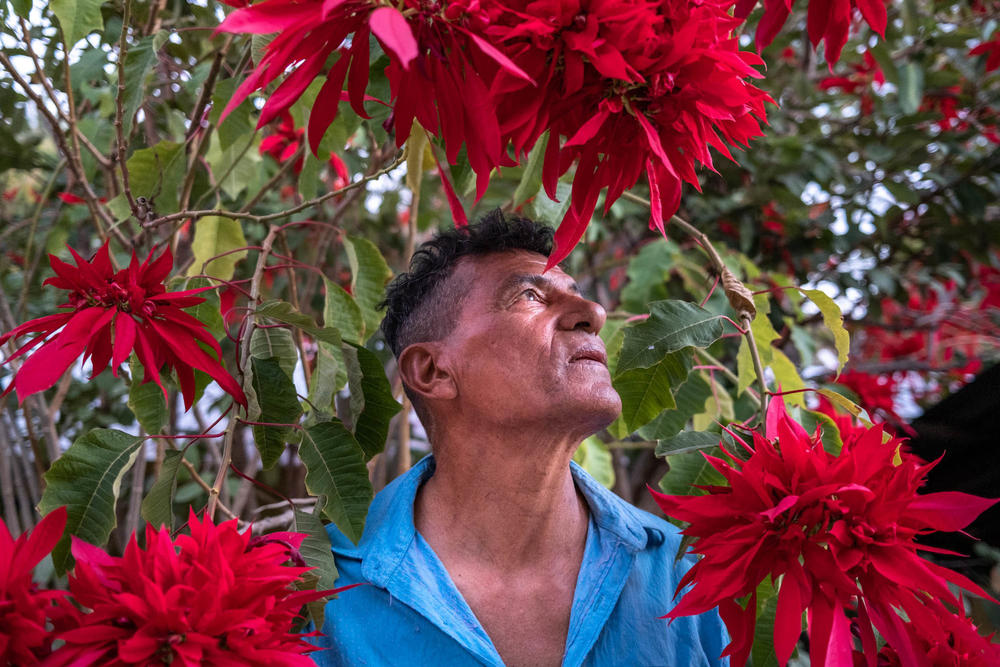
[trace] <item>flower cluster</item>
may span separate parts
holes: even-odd
[[[865,117],[872,113],[874,106],[874,100],[872,96],[872,89],[878,90],[885,82],[884,75],[879,65],[872,55],[870,51],[866,51],[862,63],[855,63],[850,65],[851,71],[847,76],[834,76],[826,77],[819,81],[818,86],[821,90],[828,90],[838,88],[847,94],[858,95],[860,101],[861,113]]]
[[[264,103],[259,123],[264,125],[289,108],[336,52],[310,116],[306,135],[314,152],[343,98],[363,117],[369,71],[369,36],[373,34],[387,55],[392,111],[390,119],[399,146],[408,138],[415,121],[443,142],[447,160],[454,164],[463,145],[477,180],[477,198],[483,196],[493,169],[514,163],[548,132],[542,175],[547,194],[555,200],[557,179],[576,165],[569,209],[559,228],[551,265],[565,257],[583,234],[604,189],[606,209],[645,173],[649,181],[652,204],[651,226],[661,229],[678,207],[684,181],[697,188],[696,162],[712,168],[711,147],[731,159],[729,146],[744,146],[761,132],[768,95],[747,81],[759,77],[760,58],[740,50],[733,30],[741,22],[730,15],[734,0],[617,0],[613,2],[530,0],[455,0],[447,2],[404,0],[399,9],[362,0],[329,3],[320,1],[266,0],[228,15],[219,30],[238,33],[277,34],[253,73],[240,85],[224,113],[289,69],[295,67]],[[439,169],[457,225],[466,217],[443,171]]]
[[[766,578],[779,583],[774,634],[776,655],[781,665],[788,662],[800,634],[802,613],[807,611],[811,661],[815,664],[851,664],[853,644],[849,614],[856,617],[863,652],[873,666],[876,653],[875,629],[909,665],[924,664],[916,658],[924,649],[905,627],[896,609],[911,619],[935,613],[929,601],[934,597],[960,608],[948,584],[988,597],[972,580],[919,557],[915,536],[936,530],[958,531],[996,502],[957,492],[916,494],[930,467],[902,450],[896,438],[884,442],[881,427],[859,429],[846,438],[839,456],[825,451],[818,431],[811,435],[789,417],[780,397],[769,404],[764,435],[755,432],[747,461],[706,456],[709,464],[725,478],[727,486],[706,486],[707,496],[670,496],[652,492],[657,502],[668,515],[690,523],[684,534],[697,538],[693,551],[704,556],[684,576],[679,587],[694,586],[668,614],[671,618],[705,612],[717,606],[733,637],[727,651],[736,665],[746,662],[755,629],[757,588]]]
[[[74,538],[72,551],[77,563],[68,583],[74,599],[90,612],[76,612],[67,628],[57,635],[66,643],[51,655],[49,665],[93,664],[122,665],[179,664],[307,666],[313,664],[306,654],[315,648],[291,629],[303,604],[324,597],[325,591],[295,591],[290,586],[309,568],[283,565],[296,554],[304,534],[288,533],[266,536],[273,539],[253,541],[248,532],[240,533],[234,520],[215,526],[209,518],[200,519],[192,512],[189,519],[190,534],[172,540],[167,529],[147,528],[145,549],[139,547],[133,535],[122,557],[112,557],[99,548]]]
[[[94,376],[111,363],[113,375],[133,351],[144,368],[144,382],[154,381],[166,393],[159,374],[166,368],[173,368],[177,375],[186,408],[190,408],[196,394],[194,369],[203,370],[240,404],[247,404],[240,384],[220,365],[220,345],[200,321],[183,310],[205,301],[197,294],[209,287],[168,293],[163,283],[172,269],[173,259],[169,247],[154,259],[152,251],[142,264],[134,253],[128,267],[115,271],[106,242],[89,262],[70,248],[76,267],[50,254],[50,264],[56,275],[43,283],[69,292],[68,301],[59,307],[68,310],[28,321],[0,337],[0,343],[28,334],[38,334],[9,356],[5,363],[35,350],[24,362],[2,396],[16,389],[20,402],[29,395],[50,388],[81,355],[92,362]],[[208,353],[201,345],[211,348],[215,356]]]
[[[277,162],[283,164],[297,155],[304,139],[305,130],[301,128],[296,128],[292,114],[286,111],[279,116],[280,120],[273,133],[263,138],[258,150],[261,155],[268,155]],[[338,177],[333,186],[338,189],[343,187],[350,182],[350,175],[346,165],[340,157],[332,152],[328,163]],[[299,155],[292,167],[295,174],[301,173],[304,163],[304,155]]]
[[[69,611],[69,607],[58,603],[65,597],[65,591],[41,590],[32,580],[32,570],[54,547],[62,535],[67,519],[66,508],[59,508],[43,518],[30,534],[23,534],[15,541],[4,521],[0,520],[0,665],[33,665],[51,654],[53,637],[46,627],[47,622],[59,623]]]

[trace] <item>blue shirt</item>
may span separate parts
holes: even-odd
[[[311,654],[318,665],[443,665],[503,665],[501,657],[430,546],[414,528],[413,509],[418,487],[434,473],[433,457],[428,456],[378,494],[371,505],[361,542],[356,546],[331,524],[328,528],[339,571],[338,586],[361,582],[371,583],[344,592],[325,606],[324,636],[314,640],[326,649]],[[681,539],[675,526],[634,507],[610,492],[574,463],[571,468],[574,481],[589,505],[590,518],[584,554],[575,589],[563,663],[564,667],[625,665],[636,666],[693,667],[728,665],[728,659],[719,658],[729,638],[717,612],[678,619],[672,623],[659,618],[674,606],[673,594],[682,575],[693,563],[691,555],[678,562],[674,561]]]

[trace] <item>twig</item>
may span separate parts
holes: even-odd
[[[124,109],[124,97],[126,89],[125,76],[125,61],[127,50],[127,36],[131,15],[131,1],[123,0],[123,9],[122,26],[119,45],[119,52],[117,61],[118,77],[117,93],[115,100],[115,115],[113,123],[116,135],[117,162],[122,178],[122,189],[133,215],[142,223],[137,204],[131,192],[129,172],[127,165],[127,145],[124,133],[123,123]]]
[[[122,542],[127,543],[129,537],[137,532],[139,525],[141,504],[143,495],[146,468],[145,449],[145,442],[143,442],[140,449],[132,470],[130,491],[128,501],[128,505],[123,526]]]
[[[669,222],[681,228],[699,244],[708,257],[713,270],[721,279],[724,291],[731,305],[738,314],[743,325],[741,333],[745,336],[757,376],[760,393],[760,409],[761,419],[766,414],[767,404],[767,389],[761,361],[752,330],[751,323],[757,315],[752,294],[746,287],[728,268],[707,236],[692,224],[675,215],[670,218]],[[632,201],[651,207],[650,201],[630,192],[624,192],[622,196]]]
[[[264,223],[285,218],[324,202],[332,198],[358,188],[367,183],[377,179],[399,166],[401,159],[397,158],[392,164],[343,188],[329,192],[289,209],[272,214],[258,215],[237,211],[231,211],[219,209],[184,211],[160,217],[146,223],[142,226],[148,229],[174,221],[190,218],[195,219],[208,216],[216,216],[249,220]]]
[[[24,502],[14,498],[14,471],[12,465],[13,451],[7,436],[7,430],[4,424],[0,424],[0,497],[2,501],[4,513],[3,518],[10,532],[15,538],[21,534],[21,528],[16,511],[16,507]],[[18,490],[23,491],[19,485]]]

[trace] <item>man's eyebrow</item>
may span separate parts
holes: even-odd
[[[549,291],[558,289],[556,282],[548,277],[540,274],[513,274],[505,279],[496,290],[497,301],[503,301],[508,294],[516,289],[527,286],[537,287],[543,291]],[[568,286],[568,290],[576,295],[580,295],[581,291],[578,285],[575,281],[571,281]]]

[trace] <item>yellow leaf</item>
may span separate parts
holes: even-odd
[[[801,293],[811,300],[819,309],[822,315],[825,326],[832,332],[838,356],[838,366],[837,371],[838,375],[848,361],[848,357],[850,344],[849,335],[843,324],[843,314],[840,308],[830,296],[818,289],[800,289]]]

